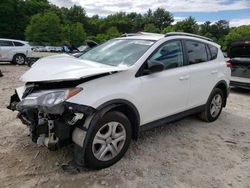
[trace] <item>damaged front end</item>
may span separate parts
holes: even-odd
[[[51,89],[46,90],[46,89],[41,90],[37,85],[32,84],[27,86],[21,92],[22,88],[18,88],[15,93],[11,98],[10,104],[7,108],[14,111],[18,111],[18,118],[25,124],[29,127],[32,141],[40,145],[44,145],[53,150],[60,147],[70,144],[72,141],[72,134],[73,130],[77,127],[81,128],[84,122],[86,117],[93,113],[96,110],[91,107],[68,102],[67,100],[82,91],[82,88],[76,87],[71,88]]]

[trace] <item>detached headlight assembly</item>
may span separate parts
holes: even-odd
[[[68,99],[74,96],[81,91],[82,91],[82,88],[71,88],[73,89],[62,90],[46,91],[35,93],[33,93],[29,95],[17,105],[17,109],[19,110],[33,108],[37,108],[44,111],[48,113],[59,114],[63,113],[64,109],[63,102]]]

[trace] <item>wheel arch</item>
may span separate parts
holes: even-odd
[[[132,127],[132,138],[136,140],[138,139],[140,122],[140,116],[138,111],[134,104],[129,101],[122,99],[116,99],[106,102],[95,109],[103,114],[104,115],[106,113],[112,111],[118,111],[126,115],[131,123]]]
[[[25,60],[27,56],[26,55],[26,54],[19,52],[17,53],[15,53],[12,58],[12,62],[16,61],[13,59],[18,55],[23,55],[25,58]]]
[[[217,88],[221,89],[224,95],[225,99],[223,103],[223,107],[225,107],[227,102],[227,98],[229,93],[229,87],[225,80],[222,80],[218,82],[213,89]]]

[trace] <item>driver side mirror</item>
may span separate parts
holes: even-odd
[[[158,61],[152,60],[154,61],[151,60],[150,62],[150,60],[146,63],[148,63],[148,67],[149,73],[154,73],[163,71],[165,68],[163,64],[164,63],[162,63]]]

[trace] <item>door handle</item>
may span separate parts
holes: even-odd
[[[218,72],[218,70],[215,70],[211,71],[211,74],[217,74]]]
[[[188,80],[189,78],[189,76],[187,75],[183,76],[182,76],[178,79],[182,81],[184,80]]]
[[[178,79],[182,81],[183,80],[185,80],[185,76],[182,76]]]

